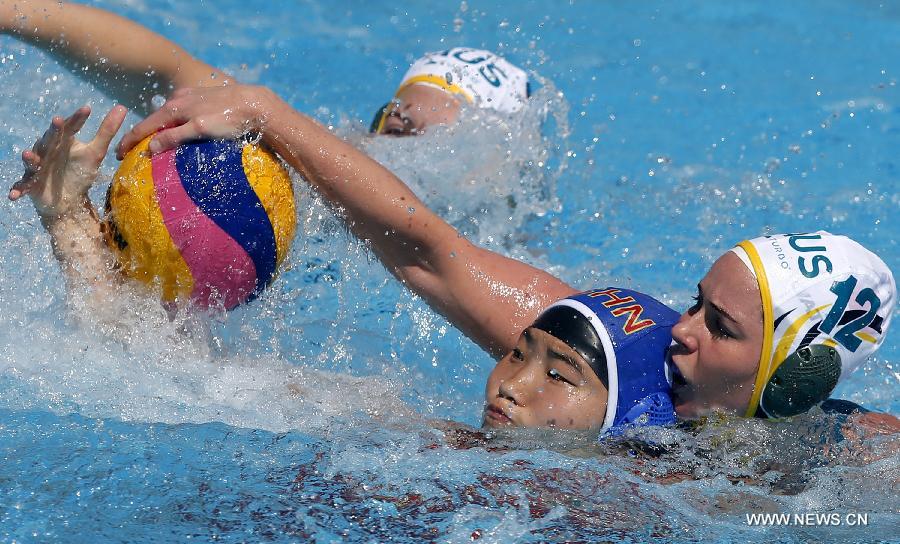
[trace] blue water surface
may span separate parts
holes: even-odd
[[[156,542],[160,541],[285,542],[644,542],[707,542],[900,541],[897,485],[900,463],[896,438],[870,437],[848,446],[835,443],[834,420],[817,413],[786,423],[727,420],[698,432],[664,431],[650,438],[673,446],[659,458],[628,443],[598,446],[581,436],[526,435],[485,443],[439,430],[425,420],[452,420],[478,427],[490,358],[398,284],[301,182],[299,235],[284,271],[261,298],[224,316],[170,321],[153,301],[124,302],[111,321],[78,322],[41,226],[27,203],[5,204],[0,215],[0,527],[0,542]],[[825,229],[854,237],[900,271],[896,216],[900,208],[900,55],[900,7],[875,1],[644,2],[630,3],[462,1],[458,3],[201,1],[93,2],[147,26],[245,82],[269,86],[299,110],[316,118],[384,162],[465,233],[487,247],[535,264],[580,287],[619,284],[646,291],[683,310],[712,260],[741,239],[771,232]],[[408,64],[422,53],[459,45],[491,48],[530,71],[538,93],[515,137],[470,123],[411,141],[371,141],[363,135],[372,113],[390,97]],[[113,102],[40,51],[4,36],[0,40],[0,178],[9,184],[20,176],[19,157],[53,117],[89,102],[101,113]],[[900,340],[893,330],[874,359],[840,385],[835,395],[899,415]],[[745,514],[754,513],[868,513],[868,526],[749,526]],[[491,183],[469,183],[472,171],[481,172]],[[103,166],[106,181],[117,166],[111,157]]]

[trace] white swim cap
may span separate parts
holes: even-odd
[[[896,285],[891,272],[880,258],[850,238],[819,231],[815,233],[765,236],[742,242],[732,250],[748,267],[757,279],[762,299],[764,322],[764,338],[758,373],[746,418],[755,415],[759,407],[769,416],[792,415],[806,410],[829,396],[840,377],[845,377],[862,364],[882,343],[892,315],[896,299]]]
[[[504,113],[512,113],[522,108],[528,97],[528,78],[526,73],[503,58],[485,50],[459,47],[451,49],[427,54],[413,63],[404,76],[395,96],[408,86],[419,84],[435,87],[455,95],[461,95],[468,102],[480,107],[491,108]]]

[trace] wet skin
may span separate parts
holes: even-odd
[[[449,125],[457,120],[460,108],[460,103],[453,95],[443,90],[427,85],[414,84],[403,89],[394,99],[388,107],[386,118],[380,133],[393,136],[409,136],[423,134],[427,127],[437,125]]]
[[[552,427],[568,429],[600,429],[605,418],[608,390],[581,356],[561,340],[539,329],[528,328],[521,335],[515,348],[498,362],[488,378],[485,395],[486,399],[483,426],[493,428],[512,426],[527,427]]]
[[[682,315],[671,332],[675,343],[669,350],[669,359],[677,368],[681,375],[675,377],[673,385],[673,401],[680,418],[694,418],[719,410],[742,414],[747,407],[754,387],[763,341],[763,322],[761,298],[757,281],[743,262],[734,253],[728,252],[718,259],[700,283],[695,305]]]

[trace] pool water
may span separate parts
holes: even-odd
[[[649,430],[643,438],[668,450],[661,455],[631,440],[602,444],[581,433],[518,432],[485,441],[469,431],[442,431],[439,420],[479,426],[483,385],[494,361],[401,287],[301,182],[300,232],[282,275],[260,299],[223,316],[180,316],[171,321],[156,303],[127,292],[101,316],[80,321],[30,205],[6,203],[0,216],[0,467],[0,541],[445,542],[671,541],[774,542],[898,540],[899,439],[879,436],[839,443],[837,419],[816,412],[788,422],[722,420],[698,429]],[[339,3],[129,1],[94,3],[139,21],[245,82],[264,84],[389,166],[459,230],[483,245],[550,270],[575,286],[623,285],[646,291],[683,310],[712,260],[738,240],[770,232],[824,229],[854,237],[900,271],[896,218],[900,205],[900,56],[900,8],[875,1],[567,3],[466,1],[438,6],[377,1]],[[496,127],[475,114],[459,125],[402,141],[364,136],[371,114],[389,98],[408,64],[421,53],[459,45],[496,49],[540,79],[528,110]],[[0,178],[9,184],[20,176],[19,154],[41,133],[51,117],[90,102],[99,114],[112,101],[39,51],[3,36],[0,40]],[[900,337],[893,331],[875,358],[841,384],[835,396],[900,415]],[[867,526],[753,526],[746,522],[750,513],[868,514]],[[103,169],[107,181],[117,165],[109,158]]]

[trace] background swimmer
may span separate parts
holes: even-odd
[[[226,88],[189,90],[129,131],[117,148],[119,154],[153,132],[155,126],[179,125],[155,137],[157,149],[166,149],[193,138],[237,136],[249,127],[255,130],[327,198],[345,211],[347,224],[356,235],[372,244],[374,251],[390,271],[483,348],[498,357],[512,349],[517,335],[550,301],[570,295],[574,289],[548,273],[473,245],[423,205],[399,179],[362,153],[343,142],[263,88],[232,86]],[[765,308],[774,303],[740,259],[730,252],[718,260],[701,283],[699,303],[684,314],[672,333],[680,349],[671,357],[680,370],[682,355],[695,361],[695,372],[682,372],[683,381],[676,390],[676,408],[682,417],[698,417],[717,409],[739,414],[756,410],[749,401],[760,396],[763,382],[755,379],[760,368],[760,352],[770,349],[771,330],[766,328],[772,315]],[[830,271],[839,279],[860,266],[867,270],[858,288],[882,291],[884,299],[857,318],[874,342],[851,361],[854,365],[881,344],[895,300],[893,276],[877,257],[859,261],[860,250],[834,252]],[[819,311],[840,306],[835,299],[827,299],[813,298]],[[783,360],[767,366],[766,373],[774,372]],[[803,290],[798,295],[813,297],[815,292]],[[858,304],[866,298],[860,293],[855,300]],[[824,399],[831,391],[819,392]]]
[[[393,99],[376,113],[371,128],[373,133],[397,136],[422,135],[428,127],[434,125],[447,125],[457,121],[462,103],[504,114],[516,113],[523,107],[530,94],[527,73],[490,51],[461,47],[427,54],[414,62],[403,77]]]

